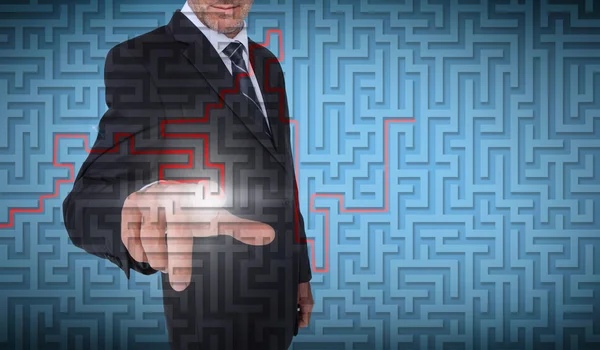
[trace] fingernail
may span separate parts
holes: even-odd
[[[184,291],[187,287],[187,283],[173,283],[172,286],[175,291],[179,292]]]

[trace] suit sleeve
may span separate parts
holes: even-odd
[[[164,146],[159,130],[160,121],[164,115],[164,107],[157,97],[156,85],[152,82],[152,78],[139,59],[133,57],[117,46],[109,51],[105,65],[106,102],[108,109],[99,122],[97,139],[77,175],[72,189],[63,202],[63,216],[66,229],[73,244],[89,253],[109,260],[121,268],[129,279],[131,268],[146,275],[157,272],[147,264],[135,261],[127,251],[121,239],[121,212],[125,199],[132,193],[160,179],[158,170],[160,160],[159,151]]]
[[[300,209],[298,195],[298,189],[294,166],[289,125],[287,129],[287,146],[289,151],[289,155],[292,165],[294,181],[294,193],[295,207],[298,211],[298,238],[299,240],[298,245],[300,261],[299,262],[299,283],[309,282],[312,278],[311,264],[310,262],[306,238],[306,233],[304,219]],[[285,108],[285,119],[289,120],[290,116],[286,90],[285,87],[285,81],[283,72],[280,66],[280,84],[284,91],[283,95],[284,101],[283,101]]]
[[[295,207],[298,208],[299,233],[298,235],[299,239],[300,257],[300,265],[299,283],[309,282],[312,278],[311,264],[309,259],[307,243],[306,242],[306,234],[303,216],[300,211],[299,205]],[[297,188],[296,180],[294,180],[294,185]],[[296,202],[298,202],[298,199],[296,195]]]

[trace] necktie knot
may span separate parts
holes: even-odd
[[[242,49],[241,49],[243,45],[241,42],[236,40],[236,41],[231,42],[223,51],[234,63],[239,65],[240,62],[243,62]]]

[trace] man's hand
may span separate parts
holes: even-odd
[[[224,201],[223,190],[219,196],[211,195],[207,183],[195,184],[187,184],[177,183],[173,184],[157,183],[142,191],[134,192],[125,200],[121,214],[121,238],[130,255],[138,262],[146,262],[154,269],[169,274],[170,283],[174,290],[181,291],[188,287],[191,279],[193,238],[215,236],[222,234],[227,234],[247,244],[254,245],[266,245],[273,241],[275,236],[274,230],[270,225],[240,218],[223,209]]]
[[[300,309],[298,316],[298,324],[299,328],[303,328],[308,327],[314,303],[311,289],[310,282],[300,283],[298,286],[298,302]]]

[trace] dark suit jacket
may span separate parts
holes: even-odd
[[[275,241],[265,246],[248,246],[228,236],[195,239],[192,285],[179,294],[170,288],[167,275],[163,275],[164,303],[172,348],[187,348],[191,344],[218,349],[286,349],[297,332],[297,285],[312,279],[303,220],[298,208],[297,189],[290,142],[289,112],[286,98],[284,76],[278,59],[267,49],[249,40],[251,63],[261,88],[275,140],[275,146],[261,130],[261,126],[250,117],[248,101],[238,93],[233,78],[208,40],[181,12],[177,11],[167,25],[117,45],[107,55],[105,69],[106,101],[109,108],[100,121],[98,138],[76,177],[73,189],[63,203],[64,224],[73,243],[90,253],[109,260],[121,267],[129,279],[131,268],[146,275],[157,272],[146,264],[134,261],[122,244],[120,231],[121,209],[127,196],[152,182],[162,179],[189,181],[208,179],[219,182],[225,190],[227,209],[238,216],[270,224],[276,231]]]

